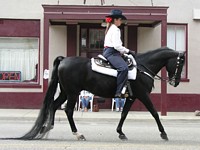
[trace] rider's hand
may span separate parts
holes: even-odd
[[[134,58],[135,56],[135,51],[133,51],[129,50],[128,54],[131,54]]]

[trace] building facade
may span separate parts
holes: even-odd
[[[125,46],[140,53],[146,52],[153,49],[166,45],[177,51],[186,51],[186,62],[184,68],[180,85],[176,88],[172,87],[164,82],[155,80],[155,88],[151,95],[154,104],[158,110],[164,109],[164,111],[193,111],[200,108],[200,81],[198,78],[200,75],[200,71],[198,66],[200,54],[200,49],[198,45],[200,41],[198,34],[200,34],[200,1],[196,0],[191,1],[185,0],[175,2],[171,0],[159,1],[161,0],[132,0],[128,1],[106,0],[102,1],[98,0],[49,0],[41,1],[21,0],[20,2],[16,0],[1,2],[0,11],[0,108],[40,108],[48,86],[48,80],[51,75],[53,60],[58,56],[70,56],[93,57],[102,52],[105,27],[103,21],[105,17],[113,9],[121,9],[128,20],[121,27],[122,38]],[[136,101],[132,107],[132,110],[146,110],[140,102]],[[100,108],[111,109],[111,100],[107,99]],[[161,71],[160,75],[165,76],[165,72]]]

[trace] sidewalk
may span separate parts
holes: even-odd
[[[31,121],[35,121],[39,113],[39,109],[0,109],[0,120],[19,120],[24,121],[22,120]],[[119,112],[112,111],[108,109],[100,109],[99,112],[82,112],[74,111],[74,118],[75,120],[86,119],[120,119],[120,117],[121,113]],[[167,116],[161,116],[159,111],[159,115],[162,120],[200,120],[200,116],[195,116],[194,112],[169,112],[168,111]],[[127,117],[127,119],[133,119],[144,120],[148,120],[148,119],[152,120],[153,118],[149,112],[145,111],[130,111]],[[67,119],[64,111],[62,110],[57,110],[56,115],[56,120],[62,121],[66,121]]]

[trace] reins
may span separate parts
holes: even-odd
[[[144,65],[140,64],[142,66],[150,72],[151,73],[149,73],[138,68],[140,72],[145,74],[154,80],[168,81],[171,79],[167,78],[164,78],[156,74]]]

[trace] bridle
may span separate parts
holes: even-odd
[[[168,81],[170,85],[175,86],[175,81],[177,77],[179,74],[178,73],[179,69],[183,64],[184,60],[185,59],[181,58],[181,54],[180,52],[177,58],[176,64],[176,68],[175,71],[173,75],[169,80],[170,81]]]
[[[179,68],[181,64],[181,62],[185,59],[181,58],[181,53],[179,53],[179,55],[177,57],[176,64],[176,68],[174,73],[172,77],[168,78],[169,77],[165,78],[164,78],[156,74],[151,70],[147,67],[145,65],[141,64],[140,65],[145,68],[148,72],[145,71],[141,69],[139,69],[140,72],[150,77],[151,79],[156,80],[167,81],[170,85],[174,86],[175,85],[175,81],[177,77]]]

